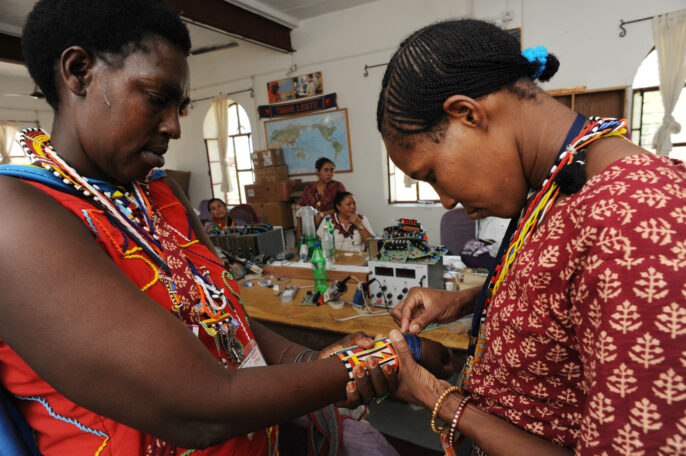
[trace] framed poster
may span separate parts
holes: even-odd
[[[269,148],[279,148],[283,150],[284,160],[288,168],[290,176],[309,175],[315,174],[315,163],[318,158],[325,157],[331,160],[335,164],[336,172],[353,172],[350,144],[347,109],[338,109],[293,117],[265,121],[266,142]]]
[[[316,96],[323,94],[323,84],[321,71],[289,78],[273,81],[267,83],[268,96],[269,104],[277,103]]]

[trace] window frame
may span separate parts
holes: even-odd
[[[432,204],[440,204],[440,198],[432,199],[420,199],[420,184],[431,185],[421,181],[417,181],[413,184],[415,191],[416,199],[412,200],[401,200],[393,199],[392,182],[392,176],[395,176],[396,172],[402,173],[404,176],[404,173],[395,166],[390,159],[388,154],[384,149],[384,153],[386,157],[386,173],[387,177],[388,199],[387,197],[388,204],[415,204],[419,205]]]
[[[637,129],[633,128],[634,119],[633,118],[629,129],[630,129],[632,141],[640,147],[651,149],[653,144],[643,144],[642,141],[643,121],[645,93],[648,92],[660,92],[660,86],[650,86],[652,87],[632,88],[632,101],[631,110],[632,116],[636,109],[635,103],[637,92],[640,96],[641,102]],[[686,142],[680,142],[678,143],[672,143],[672,147],[686,147]],[[638,134],[637,142],[634,142],[635,134]],[[682,89],[686,88],[686,83]]]
[[[246,120],[249,128],[244,128],[241,116],[241,111],[237,108],[241,105],[237,102],[233,102],[228,106],[229,116],[233,115],[230,110],[234,109],[236,118],[236,122],[238,133],[228,135],[228,139],[231,144],[232,155],[229,159],[233,158],[234,166],[234,171],[233,171],[238,192],[238,203],[229,199],[229,193],[220,191],[219,194],[215,194],[215,185],[221,185],[221,180],[216,182],[212,172],[212,163],[221,163],[221,160],[211,160],[209,149],[209,141],[218,142],[218,138],[204,138],[208,168],[208,173],[213,197],[222,199],[228,205],[245,204],[244,198],[245,190],[241,188],[241,173],[249,172],[254,173],[251,157],[250,156],[254,150],[252,138],[252,126],[249,118],[246,113]],[[237,138],[247,138],[247,142],[249,146],[248,158],[249,168],[239,168],[239,161],[237,155],[237,148],[236,146]],[[250,130],[245,133],[244,130]]]

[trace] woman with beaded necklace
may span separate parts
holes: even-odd
[[[447,323],[474,311],[467,365],[457,386],[451,387],[414,363],[398,330],[390,333],[400,359],[398,396],[433,410],[432,428],[440,433],[446,453],[453,454],[459,435],[471,438],[475,454],[506,455],[578,454],[583,455],[676,454],[682,451],[686,423],[684,389],[686,288],[683,281],[686,245],[686,169],[683,163],[649,153],[621,137],[625,132],[625,120],[582,117],[548,96],[532,81],[549,79],[558,70],[559,61],[542,47],[520,51],[519,43],[498,27],[475,19],[441,22],[421,29],[402,42],[386,68],[377,110],[378,127],[393,163],[411,177],[432,184],[446,209],[461,204],[474,219],[490,216],[513,218],[499,253],[499,266],[490,274],[482,290],[468,289],[457,293],[416,288],[392,311],[402,330],[418,333],[430,322]],[[442,429],[435,424],[438,418],[446,424]]]
[[[324,218],[317,231],[318,238],[322,239],[325,230],[329,230],[329,224],[333,229],[333,233],[334,246],[336,250],[349,251],[365,251],[369,237],[375,236],[368,218],[356,212],[356,202],[354,196],[349,192],[344,191],[336,193],[334,200],[335,213]]]
[[[335,347],[317,352],[284,339],[245,315],[235,280],[217,258],[210,241],[183,192],[154,168],[162,166],[169,141],[180,137],[179,116],[189,101],[188,30],[163,0],[80,1],[76,0],[39,0],[28,17],[22,39],[27,67],[54,110],[52,138],[39,128],[24,131],[21,141],[34,166],[0,166],[0,206],[4,222],[0,245],[0,267],[0,385],[9,392],[35,434],[41,454],[179,455],[183,454],[276,455],[286,434],[280,435],[278,425],[317,409],[343,428],[328,436],[313,431],[309,440],[319,451],[338,451],[342,442],[356,444],[347,451],[397,454],[369,424],[341,419],[336,409],[325,407],[335,401],[350,407],[393,391],[396,377],[388,364],[345,365],[346,357],[328,357]],[[368,349],[373,342],[359,334],[343,339],[338,346],[359,343]]]

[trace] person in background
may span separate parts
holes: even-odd
[[[520,42],[493,24],[467,19],[446,21],[428,26],[406,38],[392,57],[384,75],[377,111],[377,124],[392,162],[410,177],[430,183],[448,210],[460,203],[474,219],[492,216],[512,218],[497,263],[481,292],[478,287],[456,293],[415,287],[393,311],[401,330],[419,333],[431,322],[448,323],[473,312],[468,357],[459,386],[452,387],[413,363],[399,330],[390,333],[398,350],[401,368],[398,396],[427,407],[446,425],[441,437],[445,446],[454,446],[460,433],[473,441],[475,454],[502,455],[684,455],[686,430],[686,287],[683,280],[686,257],[686,168],[682,162],[648,152],[625,139],[627,120],[582,116],[555,100],[533,82],[549,80],[557,70],[560,62],[542,46],[521,52]]]
[[[334,198],[337,193],[346,191],[345,186],[340,182],[333,179],[335,168],[334,164],[329,158],[321,157],[314,163],[318,180],[308,183],[305,187],[299,201],[300,207],[307,206],[311,206],[320,212],[315,217],[315,227],[318,227],[323,217],[334,214]],[[297,239],[300,239],[302,224],[298,218]]]
[[[369,237],[374,236],[374,233],[368,218],[356,212],[356,202],[354,197],[350,192],[345,191],[336,193],[334,200],[334,214],[326,216],[320,225],[317,231],[317,236],[321,239],[324,231],[329,229],[330,224],[333,228],[334,245],[336,250],[349,251],[365,251],[367,248],[367,241]]]
[[[211,198],[208,203],[208,210],[212,216],[205,224],[205,230],[208,234],[213,235],[219,234],[228,228],[236,224],[228,214],[228,210],[226,205],[220,198]]]

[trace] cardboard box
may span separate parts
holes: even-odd
[[[262,218],[264,222],[276,226],[280,226],[285,229],[293,227],[294,223],[291,210],[291,204],[287,202],[264,202],[260,203],[252,203],[251,205],[257,214]]]
[[[261,168],[254,168],[255,183],[259,184],[276,182],[288,179],[288,169],[287,165],[278,165],[274,166],[270,166]]]
[[[291,192],[299,180],[283,180],[281,181],[261,184],[245,185],[245,190],[246,198],[248,203],[272,202],[284,202],[289,201]]]
[[[281,165],[285,164],[282,149],[266,149],[268,150],[254,151],[251,154],[251,158],[253,165],[254,169],[267,167],[272,166]]]

